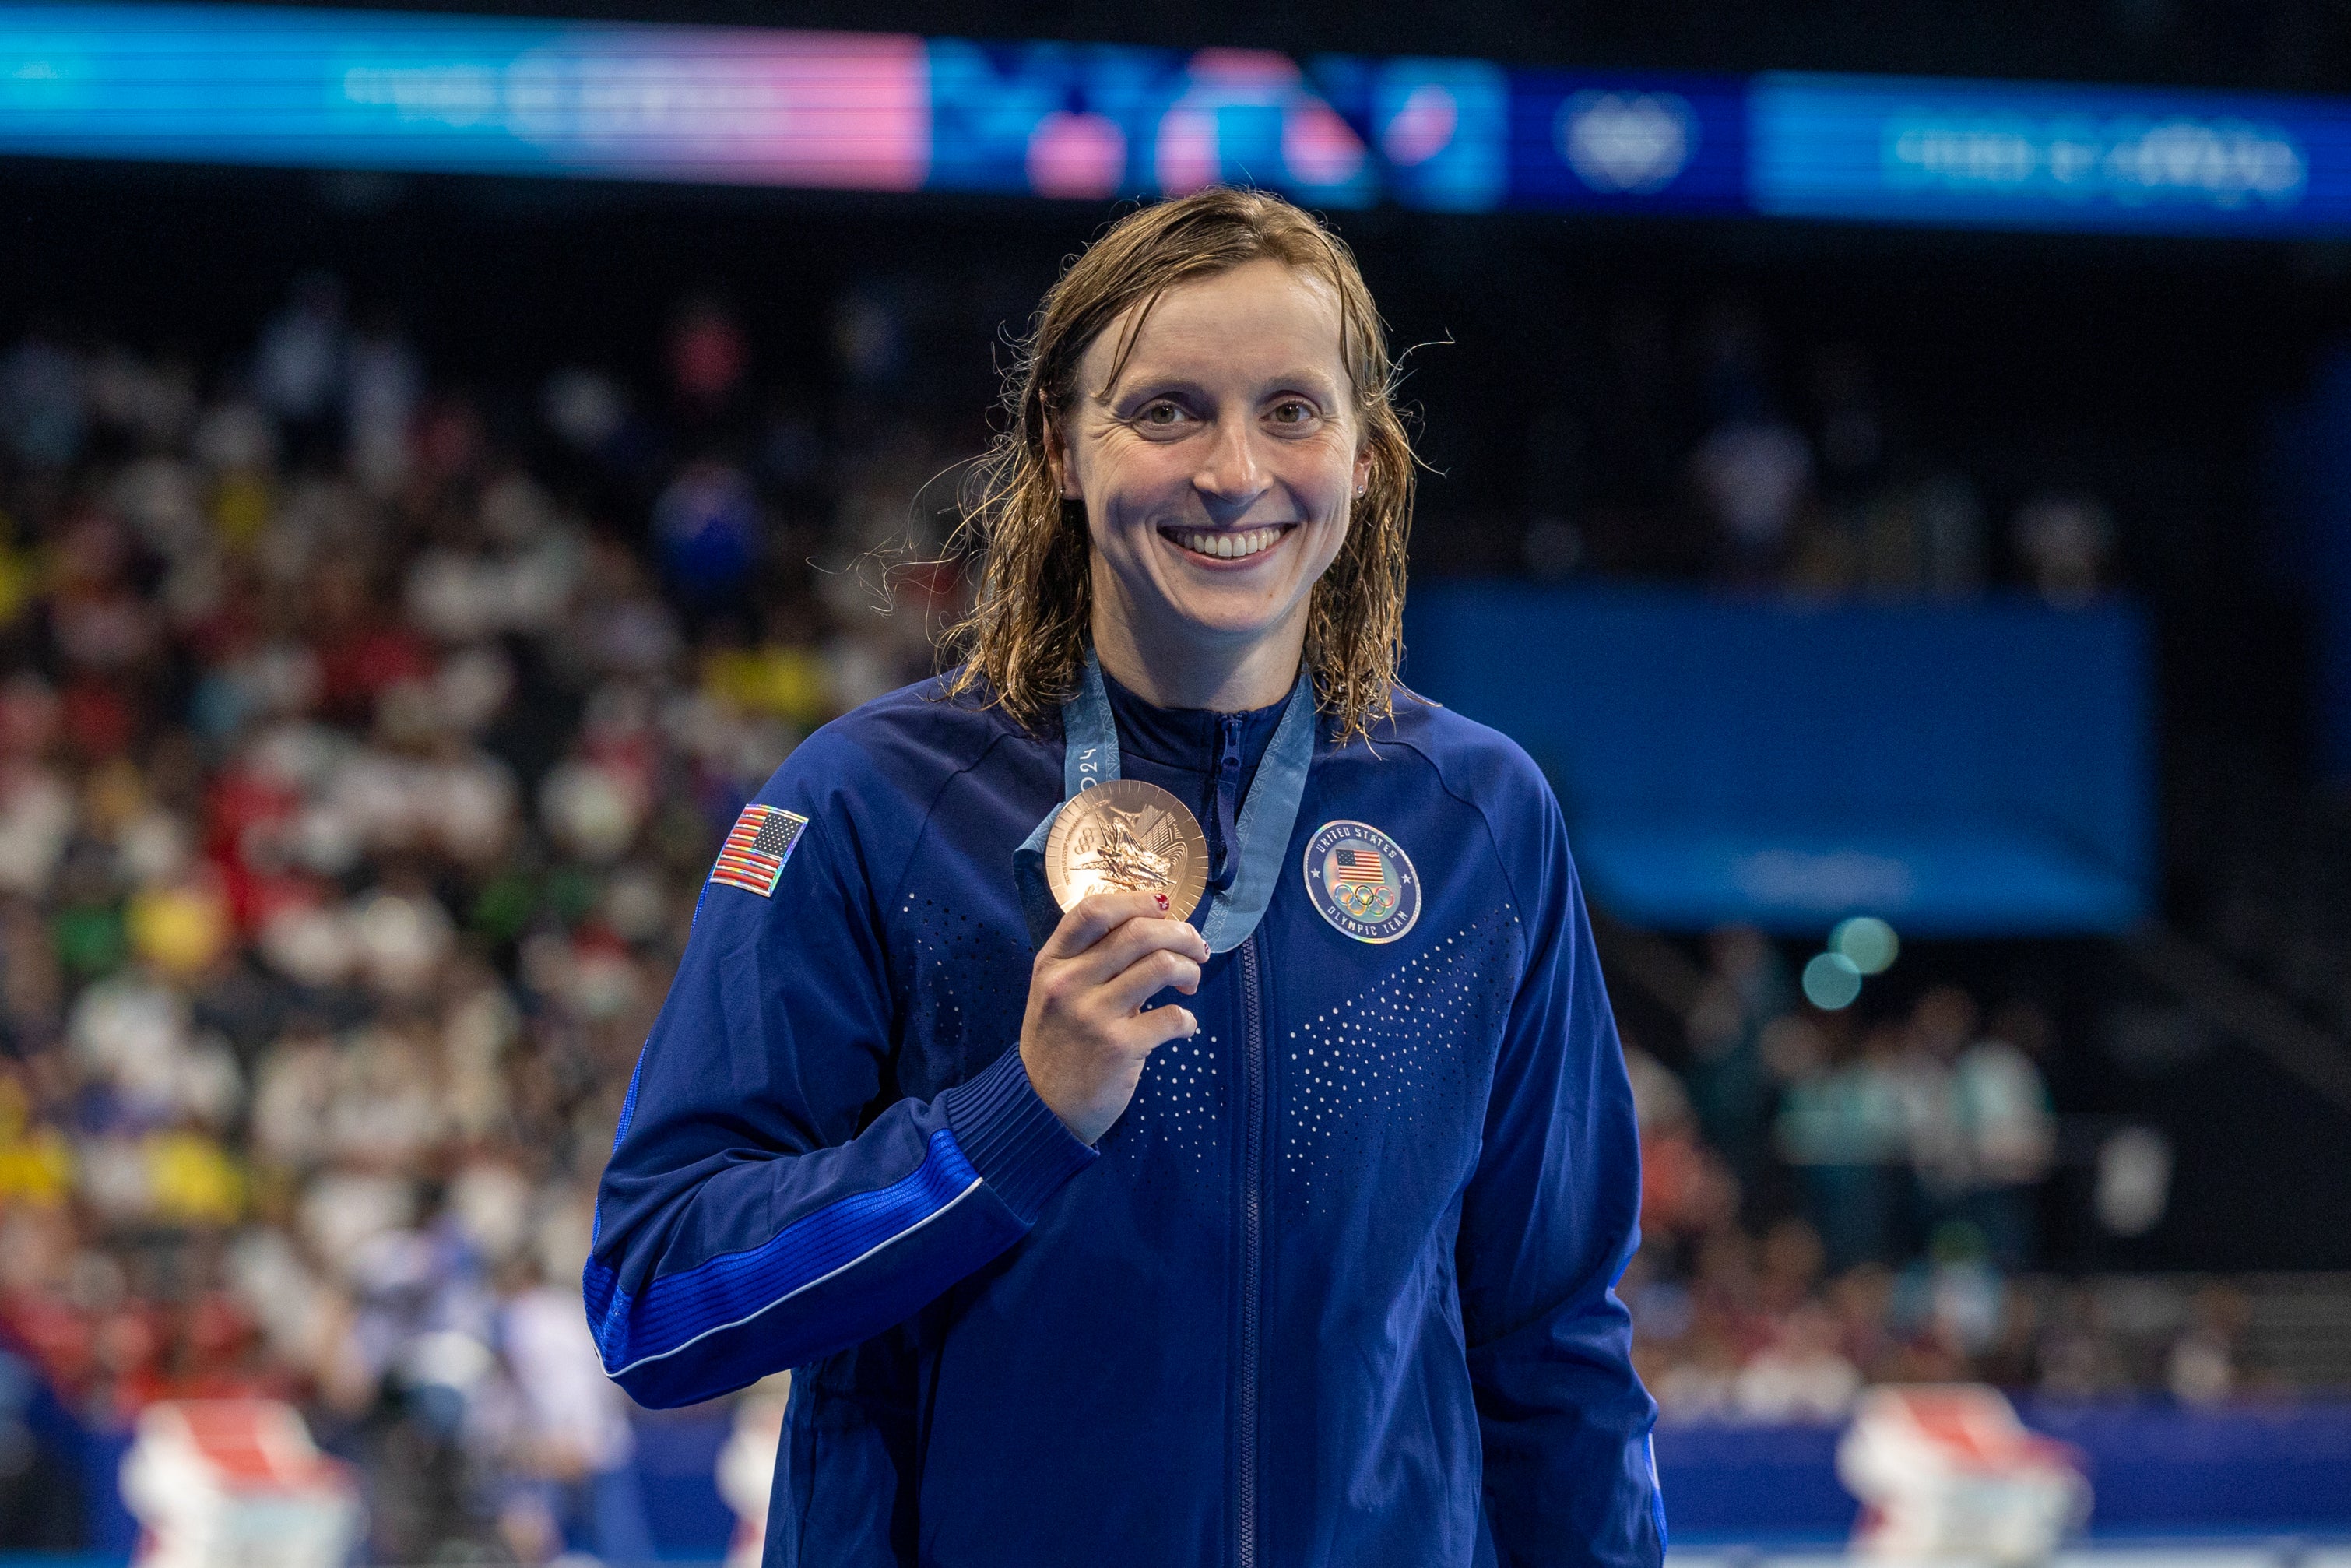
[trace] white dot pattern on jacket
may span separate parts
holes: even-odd
[[[1217,1127],[1225,1090],[1218,1061],[1224,1051],[1216,1034],[1204,1033],[1162,1044],[1147,1060],[1129,1113],[1139,1125],[1147,1122],[1157,1137],[1176,1158],[1186,1176],[1206,1177],[1212,1160],[1222,1158]]]
[[[1520,967],[1521,927],[1515,912],[1505,906],[1428,946],[1361,991],[1281,1031],[1280,1071],[1289,1086],[1281,1098],[1280,1157],[1290,1207],[1327,1212],[1345,1185],[1359,1182],[1393,1140],[1411,1141],[1413,1124],[1430,1119],[1447,1126],[1457,1124],[1507,1019]]]
[[[943,1087],[965,1080],[996,1057],[1005,1041],[1018,1041],[1025,1007],[1031,958],[1025,937],[922,896],[908,896],[898,912],[914,939],[895,953],[895,988],[928,1022],[926,1030],[907,1030],[907,1046],[927,1054],[920,1076],[902,1069],[902,1079]]]

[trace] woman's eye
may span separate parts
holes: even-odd
[[[1301,400],[1290,399],[1276,404],[1271,412],[1272,420],[1279,424],[1299,425],[1310,422],[1315,415],[1316,412],[1312,405]]]
[[[1184,417],[1184,411],[1176,405],[1169,402],[1155,402],[1146,406],[1138,415],[1139,423],[1165,428],[1181,423]]]

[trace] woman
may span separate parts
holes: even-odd
[[[1350,254],[1296,207],[1259,193],[1214,190],[1130,214],[1050,289],[1015,381],[1014,422],[973,507],[982,573],[957,671],[863,708],[810,737],[745,812],[705,888],[681,968],[632,1085],[602,1192],[585,1294],[608,1371],[646,1404],[683,1405],[798,1367],[768,1526],[771,1564],[1656,1563],[1664,1536],[1625,1314],[1610,1291],[1633,1247],[1638,1178],[1633,1107],[1556,804],[1522,751],[1493,733],[1400,692],[1394,682],[1413,472],[1376,313]],[[1163,787],[1200,820],[1207,894],[1188,921],[1148,883],[1056,906],[1044,858],[1063,801],[1113,778]]]

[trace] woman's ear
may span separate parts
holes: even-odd
[[[1044,446],[1047,465],[1062,498],[1072,501],[1083,499],[1073,473],[1070,452],[1060,420],[1048,418],[1044,426]]]
[[[1353,465],[1354,494],[1359,498],[1365,495],[1374,471],[1374,456],[1367,446],[1358,453]]]

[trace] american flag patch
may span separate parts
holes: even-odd
[[[720,850],[709,881],[740,888],[765,897],[772,897],[784,866],[808,821],[805,817],[765,804],[746,805]]]
[[[1383,857],[1378,851],[1363,846],[1338,850],[1335,854],[1336,881],[1342,884],[1378,884],[1385,882],[1385,869]]]

